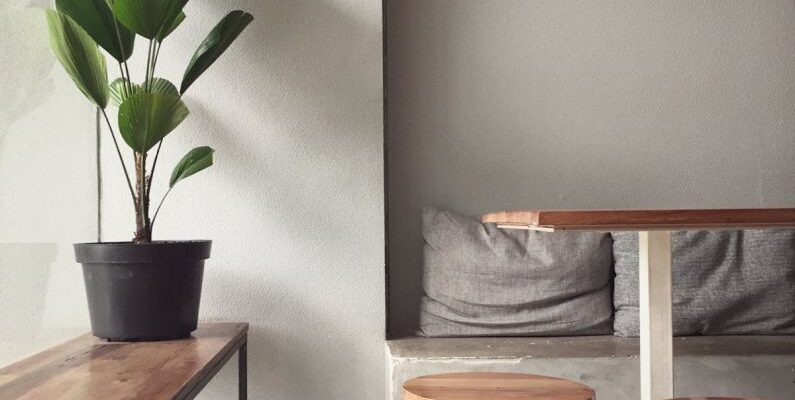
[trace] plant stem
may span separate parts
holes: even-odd
[[[160,201],[152,219],[151,226],[153,228],[160,210],[166,198],[170,192],[172,188],[172,186],[171,185]]]
[[[155,70],[159,55],[161,44],[163,43],[155,42],[155,50],[153,59],[152,64],[152,68],[151,77],[154,78]]]
[[[138,196],[138,206],[136,210],[136,232],[134,240],[135,243],[147,243],[151,242],[151,223],[148,215],[149,201],[147,194],[146,163],[146,153],[141,153],[135,152],[137,188]]]
[[[127,61],[124,61],[124,68],[126,72],[127,76],[127,84],[130,95],[133,91],[131,76],[128,65]]]
[[[121,163],[123,170],[128,186],[132,200],[134,205],[136,204],[136,199],[135,195],[125,162],[120,150],[116,137],[109,119],[104,109],[101,109],[102,115],[103,115],[111,134],[117,154]]]
[[[121,36],[118,24],[118,22],[114,16],[114,26],[116,33],[117,40],[120,50],[122,54],[122,58],[124,58],[123,55],[126,54],[123,44],[121,40]],[[128,92],[128,96],[132,94],[132,86],[131,77],[126,59],[123,62],[124,66],[124,70],[126,70],[126,84]],[[121,72],[121,76],[124,80],[125,76],[124,72],[125,71],[121,70],[122,61],[119,62]]]
[[[129,89],[129,85],[125,77],[125,76],[123,68],[121,61],[117,64],[119,65],[120,75],[123,81],[123,89],[125,93],[125,98],[130,96],[132,94],[131,93]]]
[[[147,197],[149,197],[151,192],[152,181],[155,170],[159,156],[160,150],[162,146],[162,139],[158,142],[158,146],[155,154],[150,173],[149,180],[149,186],[147,190]],[[158,42],[154,42],[154,55],[151,64],[151,70],[150,79],[154,79],[154,73],[157,61],[159,54],[160,48],[162,44]],[[161,203],[162,206],[162,200]]]
[[[151,176],[147,178],[146,169],[146,164],[147,152],[135,152],[136,174],[137,201],[136,214],[136,233],[133,241],[136,243],[147,243],[151,242],[151,222],[149,216],[149,194],[151,187]],[[154,40],[150,39],[148,48],[145,73],[144,90],[150,93],[152,85],[151,79],[153,71]]]
[[[151,63],[153,55],[153,40],[150,38],[147,56],[145,76],[145,83],[147,93],[151,90],[151,80],[150,75],[151,67]]]
[[[146,153],[133,152],[136,165],[136,172],[138,195],[137,199],[131,181],[114,132],[108,117],[104,110],[102,110],[104,118],[110,130],[118,156],[121,161],[127,183],[134,205],[136,212],[136,231],[133,243],[147,243],[151,242],[151,225],[148,214],[149,206],[149,188],[151,185],[151,181],[147,182],[146,173]],[[118,22],[114,17],[114,25],[120,50],[124,61],[119,63],[121,76],[126,85],[127,96],[132,95],[133,91],[132,80],[127,60],[124,56],[126,53],[122,41]],[[147,74],[150,71],[149,58],[147,61]],[[150,58],[152,49],[152,42],[150,39]]]
[[[154,158],[149,178],[150,180],[150,184],[147,192],[147,196],[149,196],[151,192],[151,184],[159,156],[160,151],[162,144],[162,138],[158,143],[158,145]]]

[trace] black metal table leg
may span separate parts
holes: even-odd
[[[238,353],[238,357],[239,365],[238,369],[239,375],[239,400],[247,400],[247,339],[240,347]]]

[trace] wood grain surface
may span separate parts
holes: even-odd
[[[209,323],[200,325],[191,338],[179,340],[154,342],[108,342],[88,334],[76,338],[26,359],[0,369],[0,400],[37,400],[41,399],[82,400],[146,399],[150,400],[191,398],[213,375],[219,364],[223,364],[247,339],[248,323]]]
[[[411,379],[403,385],[403,400],[539,400],[593,400],[595,395],[594,390],[582,384],[564,379],[534,375],[507,373],[491,373],[473,372],[432,375]]]
[[[655,210],[524,210],[492,212],[482,215],[481,220],[486,223],[496,223],[505,227],[547,230],[677,230],[700,229],[740,229],[782,227],[795,227],[795,208],[759,208],[757,209],[715,209]]]

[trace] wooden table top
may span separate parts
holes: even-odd
[[[594,390],[582,384],[573,381],[557,378],[527,374],[472,372],[470,373],[456,373],[432,375],[415,378],[407,381],[403,386],[405,400],[533,400],[537,399],[554,400],[593,400],[595,395]]]
[[[522,210],[493,212],[482,215],[481,220],[486,223],[496,223],[503,228],[529,229],[546,231],[567,230],[624,231],[726,229],[743,229],[795,227],[795,208],[760,208],[756,209],[686,209],[628,210]]]
[[[83,335],[16,363],[0,369],[0,399],[7,400],[13,399],[26,400],[41,399],[80,400],[145,399],[150,400],[191,398],[214,374],[221,365],[247,340],[248,323],[208,323],[200,325],[191,338],[179,340],[154,342],[108,342],[88,334]]]

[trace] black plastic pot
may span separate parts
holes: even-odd
[[[196,328],[197,324],[205,259],[209,258],[212,241],[184,241],[180,242],[154,242],[147,244],[133,244],[128,242],[108,243],[83,243],[74,245],[77,262],[82,263],[92,331],[95,336],[115,341],[147,341],[176,339],[189,336]]]

